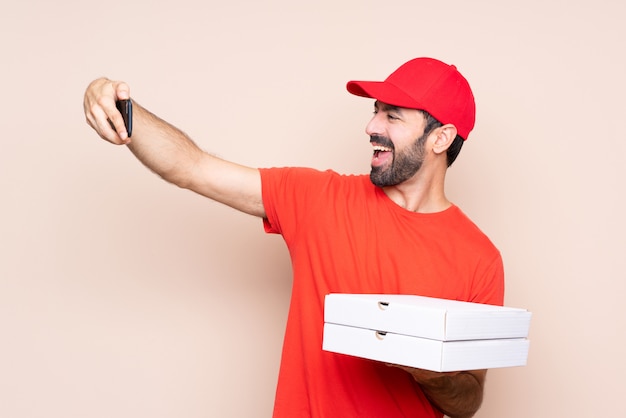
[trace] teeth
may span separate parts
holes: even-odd
[[[380,146],[374,146],[373,149],[375,151],[386,152],[390,152],[391,150],[391,148]]]

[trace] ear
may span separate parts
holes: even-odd
[[[439,154],[445,153],[452,143],[457,135],[457,128],[452,124],[447,124],[437,128],[436,136],[432,148],[433,152],[438,155]]]

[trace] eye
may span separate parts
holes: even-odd
[[[387,118],[390,120],[398,120],[399,118],[392,114],[387,114]]]

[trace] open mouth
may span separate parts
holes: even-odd
[[[373,145],[373,154],[372,165],[377,166],[382,164],[389,159],[392,154],[392,148],[379,145]]]
[[[377,158],[381,153],[390,152],[393,150],[391,148],[378,145],[377,145],[373,147],[374,158]]]

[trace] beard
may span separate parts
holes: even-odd
[[[412,177],[419,171],[423,164],[425,156],[425,144],[427,135],[423,135],[418,138],[410,145],[405,149],[397,153],[394,145],[389,138],[382,136],[375,135],[371,137],[370,141],[391,148],[393,153],[391,166],[385,167],[372,167],[370,175],[370,179],[373,184],[380,187],[384,187],[393,186],[404,182]]]

